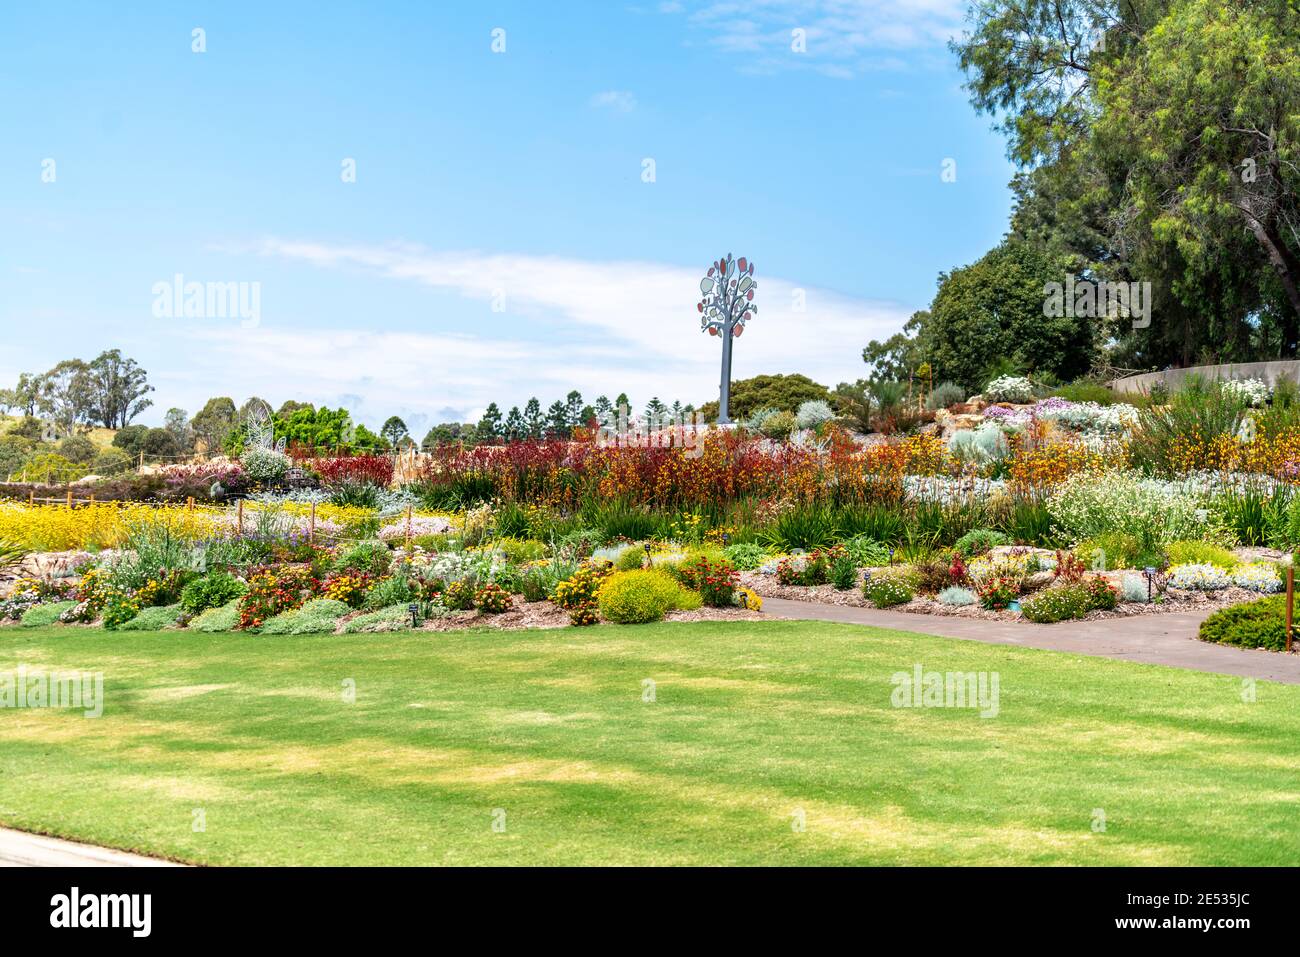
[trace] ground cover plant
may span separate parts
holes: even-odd
[[[1247,704],[1238,678],[828,623],[737,622],[597,627],[575,642],[567,632],[319,635],[248,639],[237,635],[120,632],[107,642],[99,632],[48,628],[0,630],[0,671],[39,660],[45,668],[104,673],[105,713],[96,720],[62,709],[0,709],[5,773],[0,779],[0,822],[12,826],[209,864],[1287,864],[1300,854],[1291,796],[1300,749],[1300,688],[1261,681]],[[917,663],[940,672],[996,672],[1001,678],[996,718],[967,708],[894,708],[892,677]],[[206,808],[207,831],[192,829],[194,807]],[[1097,807],[1106,809],[1106,831],[1092,828]],[[492,828],[495,808],[505,810],[505,831]]]

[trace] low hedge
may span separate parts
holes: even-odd
[[[1285,595],[1276,595],[1254,601],[1221,609],[1210,616],[1200,625],[1199,638],[1204,641],[1246,648],[1262,648],[1274,651],[1285,650]]]

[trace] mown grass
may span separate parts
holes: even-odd
[[[0,669],[103,671],[107,698],[103,718],[47,709],[0,709],[0,823],[194,862],[247,864],[1289,864],[1300,858],[1300,688],[1260,682],[1253,702],[1244,701],[1242,679],[829,623],[678,623],[533,632],[306,637],[107,632],[66,627],[0,630]],[[890,676],[919,662],[928,670],[998,672],[1000,714],[987,720],[970,710],[893,708]],[[355,704],[344,701],[345,682],[355,683]]]

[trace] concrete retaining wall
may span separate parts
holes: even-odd
[[[1174,392],[1187,376],[1196,375],[1208,379],[1226,378],[1231,379],[1257,378],[1273,386],[1281,377],[1300,382],[1300,360],[1277,360],[1264,362],[1226,364],[1183,368],[1136,375],[1114,380],[1109,384],[1114,391],[1122,393],[1146,392],[1156,383],[1162,382]]]

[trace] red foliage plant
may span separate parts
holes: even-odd
[[[310,461],[310,467],[320,476],[322,484],[328,488],[351,483],[375,485],[381,487],[387,487],[393,480],[394,465],[390,457],[379,455],[359,455],[316,459]]]

